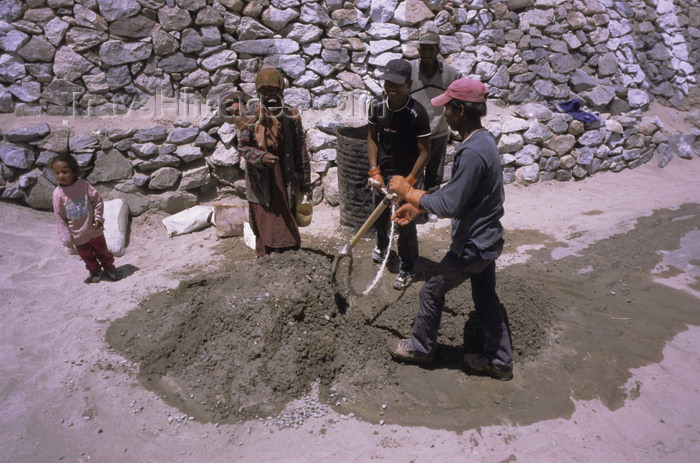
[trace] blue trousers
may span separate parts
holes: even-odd
[[[484,353],[494,364],[512,367],[512,350],[505,316],[495,289],[495,260],[502,248],[503,242],[501,239],[495,248],[483,252],[473,248],[468,248],[463,256],[458,256],[450,250],[440,262],[438,273],[429,278],[420,290],[419,297],[419,309],[413,325],[410,349],[426,354],[431,354],[436,351],[438,331],[445,302],[445,294],[470,279],[472,286],[472,297],[485,338]]]

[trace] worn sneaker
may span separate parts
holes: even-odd
[[[428,213],[427,216],[427,218],[428,222],[433,223],[437,223],[438,221],[438,217],[437,215],[432,213]]]
[[[413,280],[413,273],[404,270],[400,270],[400,271],[393,283],[393,288],[397,290],[401,290],[405,289],[411,285]]]
[[[109,269],[104,269],[102,273],[103,276],[112,281],[118,281],[121,277],[121,276],[116,269],[117,268],[113,268]]]
[[[512,367],[510,368],[494,364],[490,361],[487,358],[484,354],[464,354],[463,360],[467,368],[471,371],[479,375],[488,376],[495,379],[506,381],[511,380],[513,377]]]
[[[410,339],[393,339],[388,342],[387,348],[391,356],[395,359],[407,362],[428,364],[432,362],[435,354],[431,355],[424,354],[417,351],[409,350],[409,343]]]
[[[99,283],[101,279],[101,271],[99,270],[93,270],[95,271],[91,271],[89,275],[84,281],[87,284],[95,283]]]
[[[381,263],[384,259],[385,255],[385,253],[381,251],[378,247],[375,247],[372,252],[372,258],[373,262],[377,264]]]

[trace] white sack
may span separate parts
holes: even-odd
[[[114,256],[119,257],[124,255],[126,247],[127,237],[127,231],[129,216],[129,209],[125,201],[121,199],[115,199],[104,202],[104,233],[108,249]]]
[[[256,238],[254,233],[249,223],[250,222],[244,222],[244,240],[246,245],[250,248],[254,250],[256,249]]]
[[[213,213],[213,207],[209,206],[197,205],[161,220],[168,234],[171,237],[188,233],[211,225],[210,219]]]

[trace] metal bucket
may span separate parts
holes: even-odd
[[[337,130],[337,155],[336,160],[338,167],[338,182],[340,201],[340,222],[345,231],[356,231],[361,227],[373,211],[372,198],[372,191],[368,184],[369,162],[367,156],[366,142],[368,133],[368,125],[360,127],[342,127]]]

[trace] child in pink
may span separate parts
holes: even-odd
[[[59,184],[53,192],[53,206],[58,228],[59,237],[64,245],[69,248],[74,246],[90,274],[84,283],[98,283],[103,275],[114,282],[120,278],[114,265],[114,257],[108,249],[103,232],[103,214],[104,206],[101,196],[90,183],[79,177],[80,169],[75,159],[70,154],[59,154],[50,161],[49,166]]]

